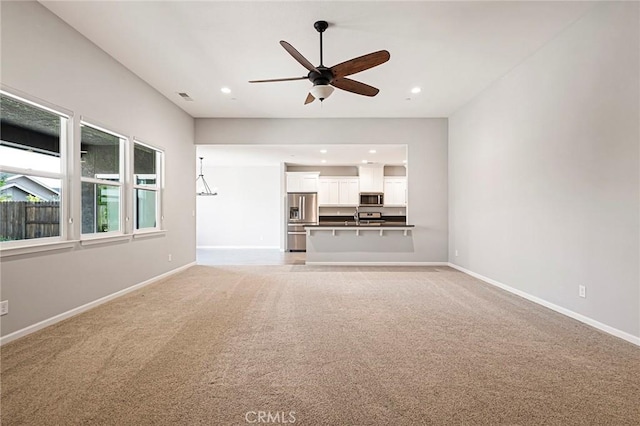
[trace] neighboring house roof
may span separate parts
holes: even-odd
[[[60,195],[59,191],[44,184],[28,176],[22,175],[17,175],[7,179],[5,184],[0,189],[0,193],[6,192],[12,188],[16,188],[23,192],[45,200],[50,201]]]
[[[16,175],[6,179],[7,183],[15,181],[17,181],[25,179],[32,182],[37,185],[57,195],[61,195],[60,194],[59,190],[52,188],[33,178],[29,176],[23,175]]]

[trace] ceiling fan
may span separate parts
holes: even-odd
[[[323,52],[322,35],[329,25],[326,21],[318,21],[313,24],[320,36],[320,65],[316,67],[286,41],[279,41],[283,48],[296,60],[309,71],[308,75],[300,77],[260,80],[253,80],[248,83],[276,82],[308,79],[313,83],[313,87],[310,91],[305,101],[305,105],[313,102],[316,98],[322,101],[332,94],[334,87],[361,95],[372,97],[380,93],[378,88],[345,77],[382,64],[389,60],[390,56],[388,51],[382,50],[348,60],[329,68],[323,65]]]

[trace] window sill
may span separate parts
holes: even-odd
[[[51,242],[14,247],[0,248],[0,258],[2,258],[27,254],[43,252],[69,249],[74,248],[78,240],[72,240],[68,241],[61,241]]]
[[[136,239],[140,239],[158,237],[165,236],[167,232],[166,230],[151,230],[149,231],[140,231],[134,234],[133,233],[133,238]]]
[[[107,244],[120,241],[127,241],[131,240],[131,235],[114,235],[112,236],[104,236],[90,237],[86,237],[80,241],[82,246],[90,246],[94,245]]]

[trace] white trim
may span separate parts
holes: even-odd
[[[105,126],[100,125],[102,124],[95,124],[96,122],[92,120],[87,120],[85,116],[80,115],[80,129],[84,126],[93,128],[94,129],[118,138],[128,140],[129,138],[123,133],[125,132],[121,132],[110,130]]]
[[[51,172],[35,169],[29,169],[14,167],[7,165],[1,165],[0,170],[4,173],[10,173],[16,175],[15,177],[23,176],[31,179],[31,177],[38,177],[50,179],[57,179],[61,180],[64,179],[64,173],[60,172]],[[42,182],[36,182],[38,184],[43,186]]]
[[[123,182],[121,181],[104,180],[95,178],[87,177],[81,177],[81,181],[84,183],[89,183],[99,185],[110,186],[119,187],[123,186]]]
[[[280,250],[280,246],[196,246],[196,249],[272,249],[270,250],[276,249]]]
[[[523,291],[514,288],[492,279],[466,269],[453,263],[449,262],[449,266],[475,278],[502,289],[506,291],[524,298],[530,301],[543,306],[593,327],[609,334],[627,341],[633,344],[640,346],[640,336],[635,336],[626,332],[622,331],[593,319],[565,308],[554,304],[545,300],[529,294]]]
[[[7,247],[0,247],[0,258],[42,252],[74,248],[78,240],[71,240],[69,241],[51,241],[42,243]],[[20,242],[29,241],[29,242],[34,240],[20,240]]]
[[[134,143],[134,144],[138,144],[147,148],[152,149],[156,151],[160,151],[164,152],[166,150],[162,147],[153,145],[148,143],[141,140],[135,136],[133,136],[132,139]]]
[[[46,111],[63,117],[67,119],[71,119],[74,116],[72,111],[36,97],[1,83],[0,86],[0,94],[5,95],[16,100],[30,105],[38,109]]]
[[[120,241],[127,241],[131,240],[132,235],[128,234],[123,234],[119,233],[118,235],[108,235],[104,236],[100,234],[84,234],[80,242],[82,246],[87,246],[112,243]],[[91,235],[91,237],[86,237],[85,235]]]
[[[136,239],[140,239],[156,237],[164,236],[167,234],[167,230],[163,230],[155,228],[147,228],[153,230],[146,231],[142,230],[138,230],[133,234],[133,238]]]
[[[449,262],[406,262],[402,261],[396,262],[378,262],[374,261],[360,262],[351,262],[317,261],[306,261],[304,265],[348,266],[449,266]]]
[[[81,313],[128,293],[173,275],[196,265],[195,261],[167,272],[132,286],[103,297],[88,303],[34,324],[9,334],[0,338],[0,346],[19,338],[27,335],[44,328]]]

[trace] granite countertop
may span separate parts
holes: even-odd
[[[356,224],[355,221],[332,221],[330,222],[323,222],[317,225],[306,225],[305,227],[343,227],[361,227],[365,228],[374,227],[414,227],[414,225],[409,225],[404,223],[398,222],[387,222],[381,223],[377,222],[373,223],[364,223]]]

